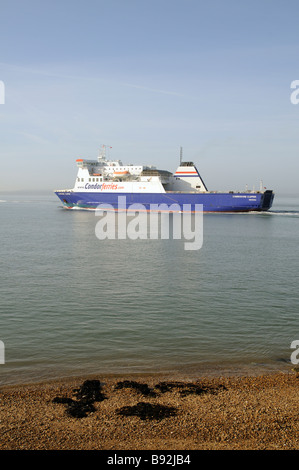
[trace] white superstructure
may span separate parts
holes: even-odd
[[[189,162],[180,164],[174,175],[167,171],[157,169],[156,167],[130,164],[124,166],[121,160],[106,160],[105,151],[105,145],[97,160],[89,160],[81,158],[77,158],[78,173],[73,191],[84,192],[84,191],[119,192],[148,192],[159,193],[169,191],[207,192],[206,187],[193,163]]]

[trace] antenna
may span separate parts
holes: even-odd
[[[263,192],[263,181],[261,178],[260,183],[260,192]]]
[[[183,149],[181,146],[180,148],[180,165],[182,162],[183,153]]]
[[[106,146],[104,145],[102,145],[102,149],[99,151],[98,160],[99,162],[105,160],[106,156]]]
[[[112,148],[111,146],[103,145],[102,146],[102,150],[99,151],[98,161],[103,160],[101,161],[106,160],[106,153],[108,147],[108,159],[110,156],[110,149]]]

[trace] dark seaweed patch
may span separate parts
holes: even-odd
[[[181,382],[161,382],[156,385],[155,384],[155,389],[157,389],[161,392],[164,393],[174,390],[172,389],[177,389],[183,387],[184,387],[185,384]]]
[[[173,382],[160,382],[154,387],[162,393],[168,392],[174,389],[178,390],[181,396],[185,396],[193,394],[200,395],[205,393],[209,393],[214,394],[221,390],[226,390],[226,387],[222,385],[214,386],[210,385],[206,385],[195,382],[196,383]]]
[[[73,399],[66,397],[57,397],[59,396],[55,397],[52,401],[53,403],[64,404],[71,404],[73,401]]]
[[[143,420],[154,420],[152,419],[161,420],[176,415],[177,409],[173,407],[163,405],[140,402],[133,406],[126,406],[116,410],[117,414],[125,416],[137,416]]]
[[[119,382],[116,384],[115,389],[118,389],[129,388],[137,390],[145,396],[156,396],[156,393],[146,384],[141,383],[133,381],[125,380],[126,381]]]
[[[101,389],[101,385],[99,380],[86,380],[79,389],[74,389],[73,391],[77,400],[71,398],[65,397],[56,397],[53,399],[53,403],[61,403],[66,405],[66,413],[70,416],[76,418],[82,418],[88,416],[88,414],[95,411],[94,402],[103,400],[106,398]]]
[[[69,403],[66,409],[66,413],[70,416],[79,419],[88,416],[88,414],[94,412],[95,408],[92,402],[78,401],[72,401],[72,403]]]
[[[81,386],[81,387],[72,391],[76,393],[75,394],[76,398],[80,400],[85,400],[93,402],[97,402],[101,401],[105,399],[105,395],[102,393],[102,389],[101,384],[99,380],[86,380]]]

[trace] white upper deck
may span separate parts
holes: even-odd
[[[82,158],[77,158],[78,173],[73,191],[128,192],[170,192],[174,191],[185,192],[206,192],[207,189],[196,168],[192,162],[181,162],[179,166],[174,174],[164,170],[159,170],[153,166],[137,165],[131,164],[123,165],[122,160],[106,160],[106,146],[103,147],[96,161]]]

